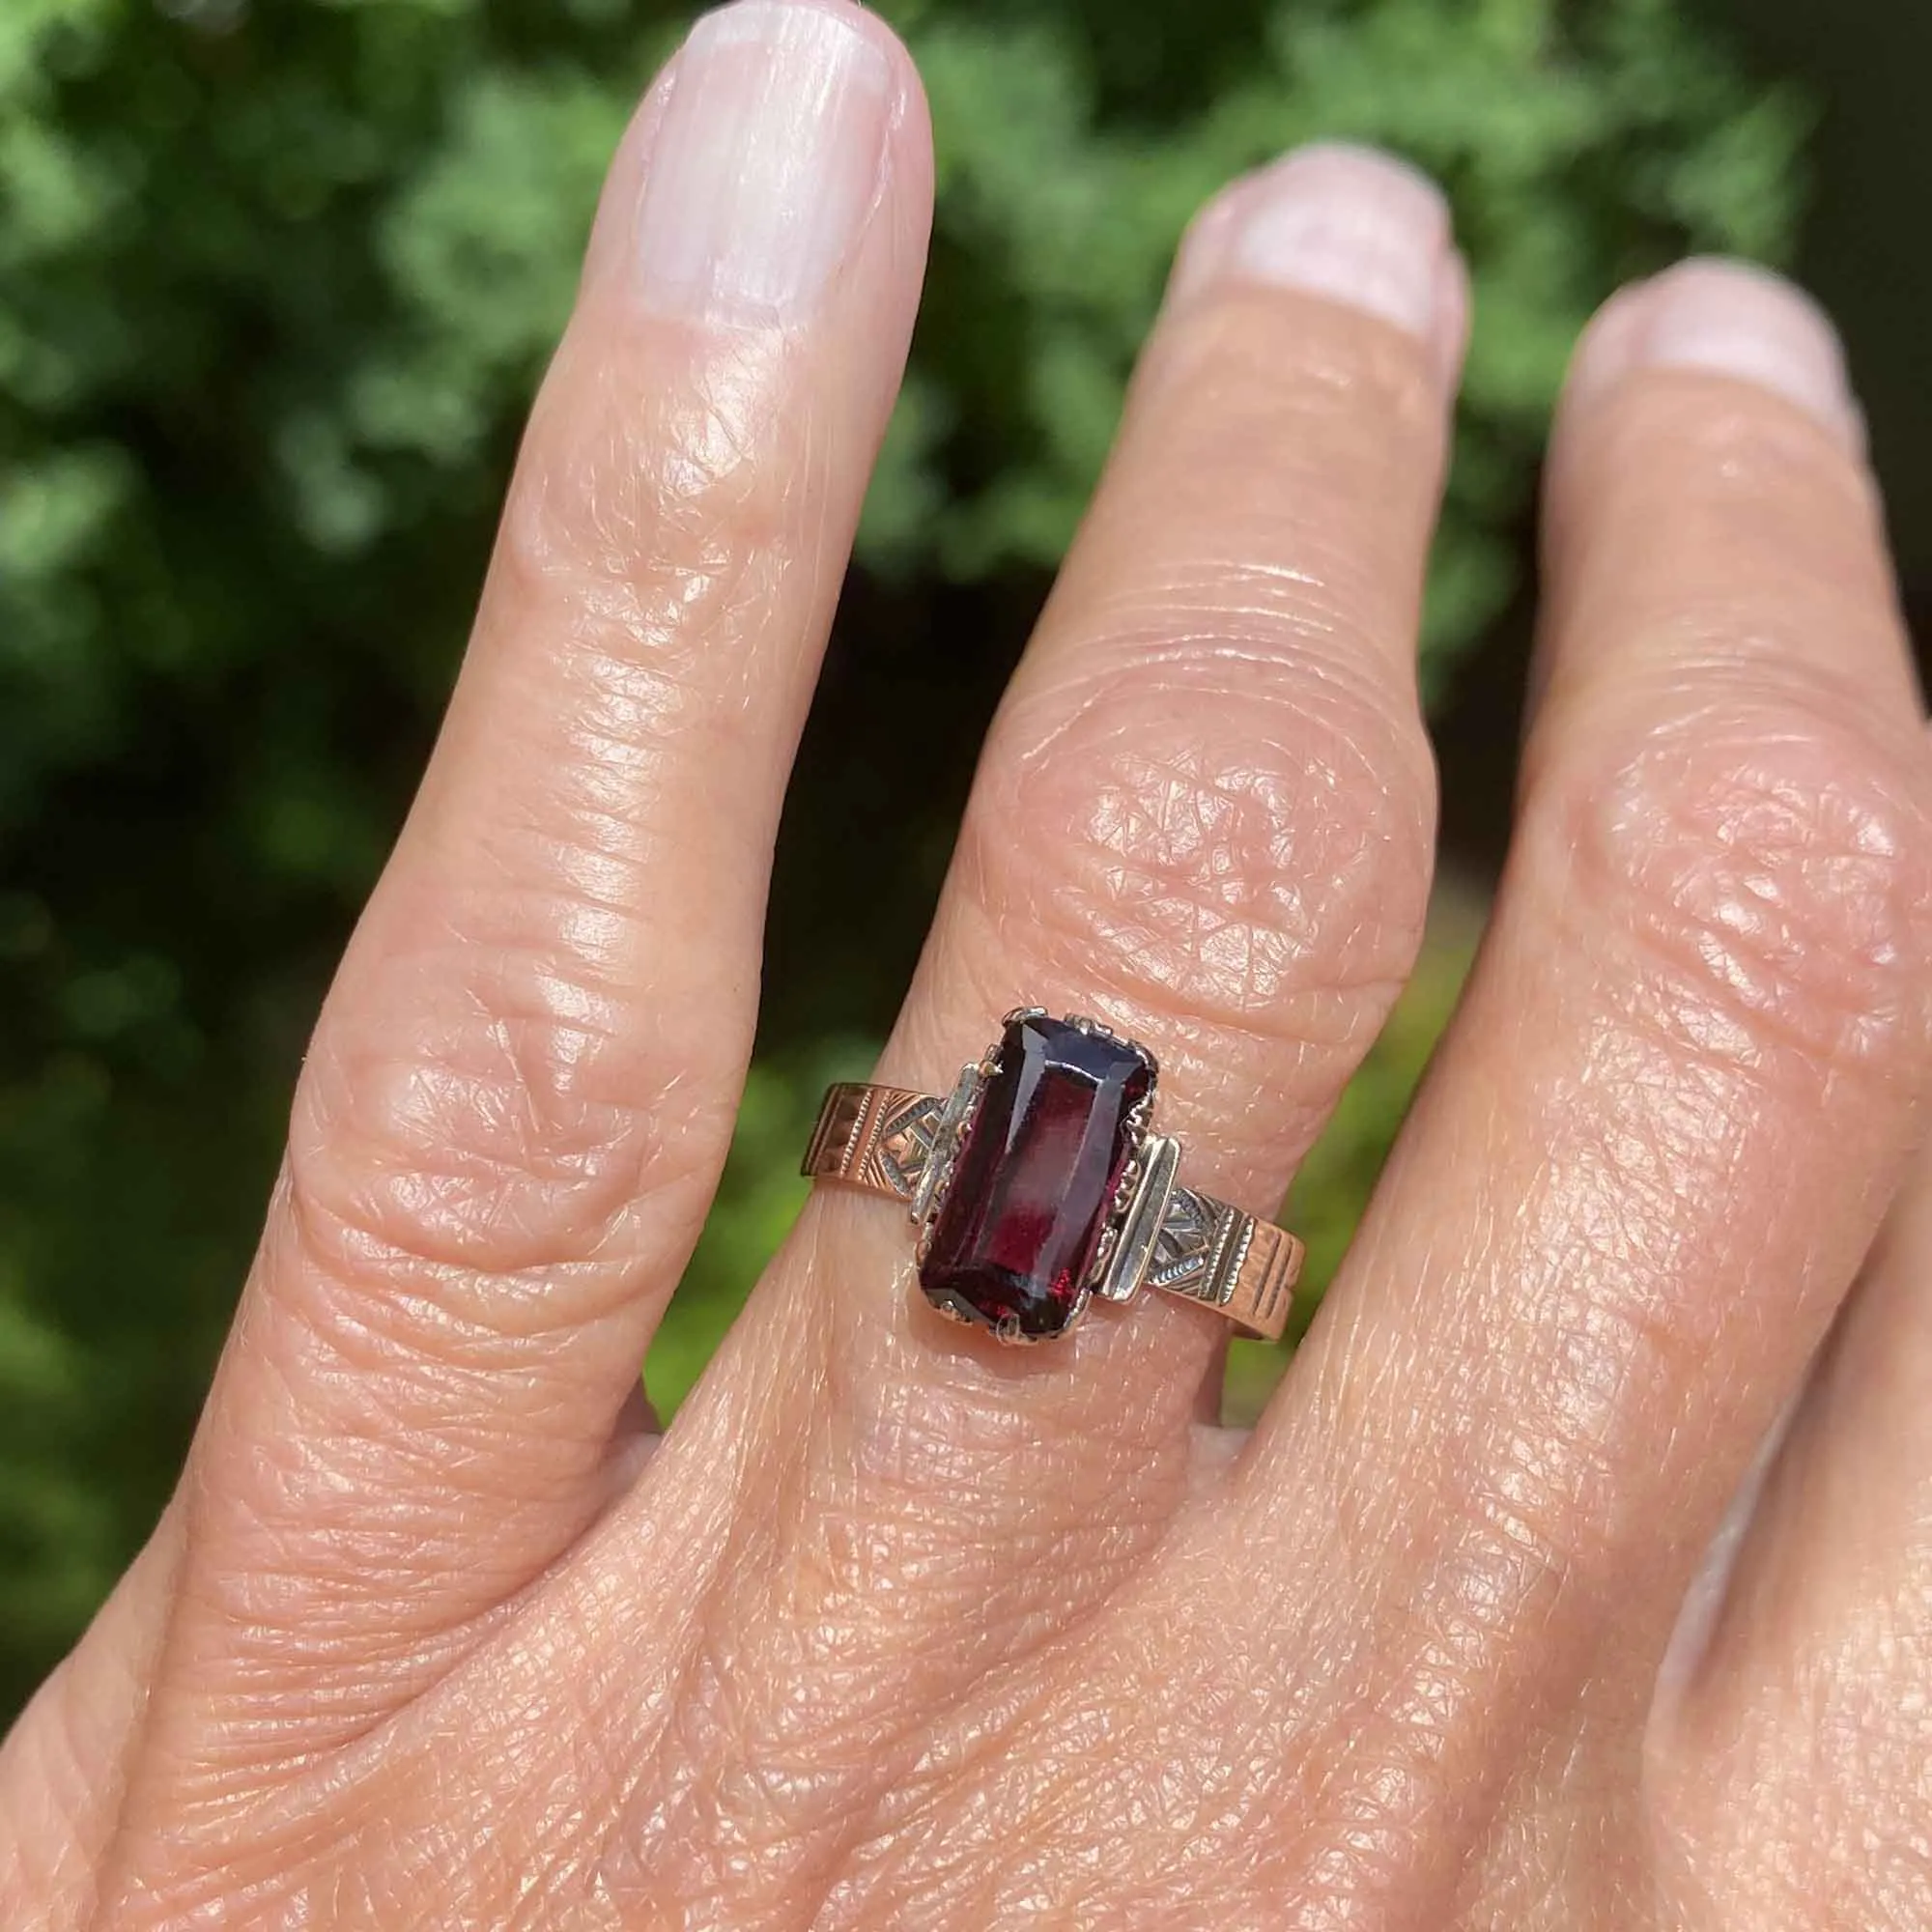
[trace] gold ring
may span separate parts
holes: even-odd
[[[1067,1333],[1094,1299],[1123,1304],[1149,1287],[1209,1308],[1248,1335],[1275,1340],[1285,1329],[1305,1249],[1293,1236],[1253,1213],[1179,1184],[1179,1143],[1151,1131],[1158,1066],[1148,1049],[1087,1018],[1053,1019],[1043,1009],[1025,1007],[1007,1015],[1001,1037],[944,1097],[866,1083],[840,1083],[829,1089],[803,1163],[804,1174],[891,1196],[908,1205],[916,1230],[919,1286],[935,1309],[1014,1344],[1044,1341]]]

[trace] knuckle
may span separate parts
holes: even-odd
[[[1898,648],[1895,601],[1878,497],[1868,469],[1808,418],[1768,395],[1734,384],[1687,387],[1679,371],[1630,386],[1559,441],[1551,474],[1547,615],[1576,634],[1563,655],[1578,667],[1600,657],[1592,632],[1610,622],[1621,662],[1655,645],[1662,655],[1778,663],[1818,655],[1813,639],[1832,638],[1842,663],[1861,644],[1876,656]]]
[[[437,997],[415,1012],[405,998],[356,1002],[372,1020],[326,1017],[297,1095],[286,1181],[294,1224],[330,1277],[355,1281],[411,1276],[450,1294],[486,1276],[493,1324],[547,1324],[582,1316],[585,1296],[621,1292],[698,1213],[729,1136],[731,1077],[724,1067],[698,1067],[638,1023],[630,1001],[560,950],[454,931],[440,959],[397,962],[405,979],[418,973]]]
[[[787,385],[769,346],[740,343],[667,384],[620,357],[564,355],[540,399],[506,506],[495,566],[520,603],[570,606],[571,640],[595,653],[645,658],[686,681],[711,657],[699,644],[722,626],[748,625],[799,556],[798,506],[815,498],[808,471],[825,463],[824,438],[781,404]]]
[[[1725,502],[1783,517],[1805,505],[1815,510],[1835,503],[1848,513],[1870,515],[1871,493],[1854,457],[1817,423],[1766,391],[1735,384],[1705,385],[1696,375],[1673,370],[1623,388],[1614,406],[1590,421],[1583,458],[1590,466],[1588,481],[1661,507],[1654,483],[1662,466],[1688,490],[1706,492]]]
[[[1783,1042],[1842,1068],[1861,1063],[1883,1067],[1924,1035],[1923,971],[1932,935],[1932,879],[1927,834],[1932,809],[1920,745],[1889,744],[1881,728],[1854,719],[1834,694],[1824,692],[1679,709],[1667,722],[1607,732],[1593,754],[1530,786],[1525,818],[1554,839],[1553,863],[1572,874],[1579,902],[1626,930],[1660,973],[1656,984],[1679,1030],[1719,1016],[1744,1028],[1740,1049],[1755,1056]]]
[[[1274,305],[1242,289],[1234,298],[1188,308],[1156,334],[1138,371],[1125,435],[1147,454],[1136,487],[1174,502],[1178,478],[1235,474],[1245,488],[1235,497],[1217,490],[1212,498],[1218,514],[1241,516],[1248,505],[1292,517],[1301,527],[1335,505],[1400,505],[1412,514],[1401,523],[1386,517],[1377,526],[1392,537],[1404,527],[1419,529],[1435,485],[1446,435],[1439,386],[1420,346],[1401,331],[1362,330],[1345,309],[1302,308],[1288,330]]]
[[[1233,636],[1225,616],[1201,628],[1213,641],[1169,642],[1105,655],[1076,688],[1062,687],[1012,719],[997,781],[974,805],[966,848],[983,910],[1003,934],[1075,983],[1099,982],[1130,1004],[1246,1036],[1289,1033],[1305,1044],[1325,1026],[1352,1038],[1362,1015],[1336,1007],[1380,1004],[1409,970],[1427,908],[1434,775],[1420,723],[1342,668],[1354,651],[1285,668],[1280,627]]]

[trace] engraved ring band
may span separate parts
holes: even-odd
[[[1247,1335],[1273,1340],[1285,1330],[1304,1250],[1297,1238],[1256,1215],[1179,1184],[1179,1144],[1151,1131],[1158,1066],[1147,1049],[1087,1018],[1057,1019],[1027,1007],[1007,1014],[1000,1039],[941,1097],[894,1087],[843,1082],[829,1089],[803,1163],[804,1174],[894,1197],[908,1206],[917,1235],[918,1280],[925,1298],[945,1316],[990,1330],[1002,1342],[1036,1343],[1066,1334],[1095,1299],[1123,1304],[1149,1287],[1209,1308]]]

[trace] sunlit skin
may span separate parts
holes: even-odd
[[[887,1202],[821,1189],[663,1440],[637,1398],[639,1366],[708,1208],[753,1037],[766,874],[787,771],[918,302],[932,184],[919,82],[885,28],[838,0],[792,0],[733,16],[857,36],[872,79],[801,102],[734,41],[708,86],[751,85],[770,133],[881,159],[816,204],[857,223],[821,283],[771,274],[728,316],[640,202],[701,178],[662,153],[694,76],[656,86],[613,164],[575,318],[534,412],[462,679],[424,786],[319,1021],[259,1255],[179,1492],[146,1552],[0,1753],[0,1924],[13,1931],[538,1929],[1712,1932],[1932,1925],[1932,1180],[1911,1180],[1932,1018],[1932,761],[1854,411],[1796,294],[1724,265],[1693,265],[1619,297],[1582,346],[1548,466],[1546,597],[1515,845],[1474,980],[1349,1261],[1270,1408],[1250,1435],[1215,1423],[1222,1324],[1156,1295],[1025,1351],[944,1323],[912,1290],[909,1229]],[[1197,220],[1133,388],[1115,459],[992,731],[943,902],[879,1077],[939,1089],[1017,1004],[1092,1012],[1151,1047],[1190,1184],[1271,1211],[1412,965],[1430,889],[1435,785],[1414,683],[1418,605],[1469,312],[1445,210],[1385,160],[1329,152],[1236,183]],[[1360,302],[1281,268],[1305,242],[1254,224],[1326,194],[1388,197],[1413,240]],[[1787,357],[1724,367],[1686,331],[1687,314],[1792,330]],[[917,783],[916,741],[870,761]]]

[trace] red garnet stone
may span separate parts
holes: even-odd
[[[1151,1093],[1153,1063],[1138,1048],[1060,1020],[1024,1016],[1009,1022],[942,1201],[920,1270],[921,1287],[934,1305],[1031,1341],[1065,1331],[1078,1311],[1106,1218],[1135,1141],[1134,1109]]]

